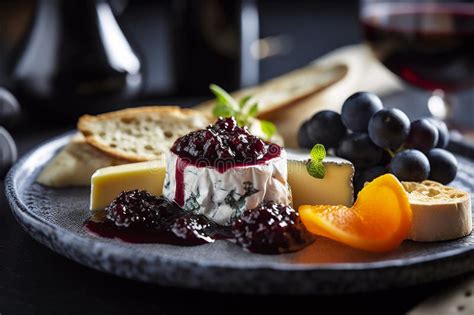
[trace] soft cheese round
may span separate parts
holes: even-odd
[[[227,225],[235,218],[239,216],[245,209],[257,207],[263,201],[274,201],[288,206],[290,198],[287,182],[287,168],[286,153],[282,148],[280,156],[268,160],[259,164],[233,167],[221,172],[213,167],[200,167],[190,164],[185,167],[182,173],[184,186],[184,203],[183,208],[188,211],[192,211],[206,216],[217,223]],[[177,167],[179,156],[171,151],[167,159],[167,170],[163,188],[163,195],[171,200],[175,200],[177,189]]]
[[[450,240],[466,236],[472,232],[472,221],[471,198],[469,193],[455,188],[443,185],[434,181],[426,180],[420,183],[416,182],[401,182],[407,192],[413,215],[412,228],[407,238],[414,241],[429,242]]]

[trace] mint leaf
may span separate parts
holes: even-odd
[[[272,122],[264,120],[260,120],[260,126],[263,133],[264,133],[268,140],[273,136],[276,131],[276,127]]]
[[[249,95],[244,97],[239,101],[239,105],[242,110],[251,98],[253,96]]]
[[[239,127],[243,127],[247,125],[247,120],[244,116],[244,118],[241,117],[241,115],[237,114],[235,117],[238,125]]]
[[[250,117],[255,117],[257,115],[258,111],[258,103],[256,103],[252,105],[249,110],[247,115]]]
[[[226,104],[225,104],[218,102],[213,109],[213,112],[212,112],[215,117],[224,117],[224,118],[233,116],[235,115],[235,111],[229,106]]]
[[[320,161],[311,160],[307,163],[306,168],[308,173],[313,177],[320,179],[324,178],[325,174],[325,168],[324,164]]]
[[[321,144],[315,144],[311,150],[310,155],[312,160],[315,161],[319,161],[321,162],[326,156],[326,152],[325,147]]]
[[[312,176],[316,178],[324,178],[325,174],[325,167],[323,163],[323,161],[326,156],[326,152],[325,147],[321,144],[315,144],[311,150],[310,155],[311,159],[306,166],[307,170],[308,173]]]
[[[210,84],[210,89],[216,97],[217,98],[217,102],[223,104],[227,105],[233,109],[234,111],[238,111],[240,107],[239,106],[236,100],[228,93],[223,89],[215,84]]]

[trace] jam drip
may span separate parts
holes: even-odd
[[[107,238],[119,239],[126,242],[135,243],[161,243],[185,246],[195,246],[213,242],[219,239],[226,239],[234,241],[245,249],[253,252],[265,254],[276,254],[295,251],[304,247],[313,240],[299,219],[298,213],[290,207],[270,202],[265,203],[254,209],[247,210],[229,227],[220,226],[203,215],[196,214],[185,211],[175,203],[162,197],[155,197],[144,191],[135,190],[121,193],[105,210],[101,217],[94,217],[85,222],[84,228],[91,234]]]
[[[175,195],[174,200],[179,206],[183,207],[184,205],[185,192],[184,181],[184,171],[186,167],[189,163],[190,162],[185,159],[181,159],[179,156],[176,161],[175,172]]]

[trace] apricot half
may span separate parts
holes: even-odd
[[[310,232],[326,237],[359,249],[376,252],[385,252],[397,248],[406,237],[411,228],[412,218],[412,213],[406,192],[396,177],[390,174],[385,174],[375,179],[364,187],[359,193],[356,201],[352,207],[324,205],[303,205],[299,207],[299,213],[302,221]]]

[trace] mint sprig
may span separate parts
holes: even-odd
[[[265,120],[260,120],[260,127],[262,131],[268,139],[270,139],[276,131],[276,127],[272,122]]]
[[[240,106],[239,105],[237,101],[228,93],[223,89],[215,84],[211,84],[210,87],[211,90],[216,97],[217,101],[217,104],[219,104],[223,106],[228,107],[228,109],[234,111],[238,111]]]
[[[248,95],[237,101],[226,91],[217,85],[211,83],[210,89],[216,98],[216,104],[214,107],[212,112],[215,117],[234,117],[240,127],[247,126],[250,124],[249,120],[253,118],[256,119],[258,112],[258,102],[251,103],[252,96]],[[276,127],[272,122],[264,120],[259,120],[260,126],[262,133],[266,136],[266,140],[270,140],[276,131]]]
[[[323,163],[323,161],[326,156],[326,152],[325,147],[321,144],[315,144],[311,150],[310,154],[311,160],[307,163],[306,168],[308,173],[312,176],[320,179],[324,178],[325,174],[325,167]]]

